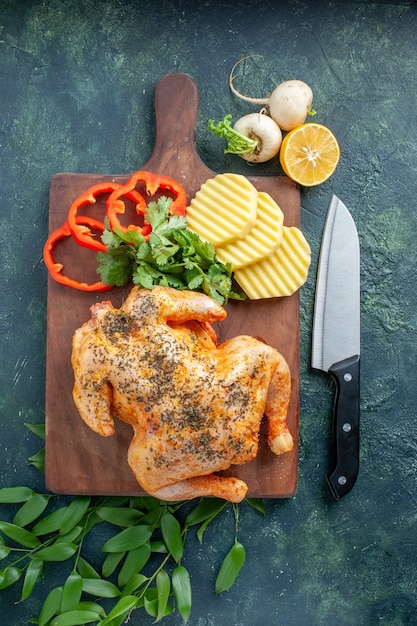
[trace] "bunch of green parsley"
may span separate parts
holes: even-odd
[[[244,300],[245,295],[234,291],[232,287],[232,272],[231,265],[221,263],[216,256],[214,246],[210,243],[202,240],[198,235],[187,228],[186,217],[169,214],[169,208],[173,199],[163,196],[156,201],[149,203],[144,218],[146,223],[151,225],[152,230],[148,241],[137,231],[129,230],[125,233],[118,229],[111,230],[106,220],[102,240],[107,247],[107,251],[97,253],[98,266],[97,270],[103,283],[113,286],[122,286],[132,280],[134,284],[146,288],[151,288],[157,285],[203,292],[221,305],[225,305],[229,298]]]

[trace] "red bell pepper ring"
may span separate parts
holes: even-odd
[[[106,215],[113,230],[117,228],[123,232],[130,230],[135,230],[145,236],[145,238],[149,236],[151,228],[147,223],[142,227],[134,225],[130,225],[127,227],[122,226],[118,218],[119,214],[124,213],[125,209],[124,203],[120,198],[125,195],[134,190],[139,182],[144,182],[147,195],[152,196],[160,189],[166,189],[173,193],[175,196],[170,206],[169,212],[176,215],[185,216],[186,212],[187,198],[186,192],[182,185],[173,179],[167,176],[140,170],[131,175],[127,183],[120,188],[111,193],[107,201]]]
[[[71,231],[68,222],[61,226],[50,234],[44,246],[43,255],[45,264],[52,278],[59,283],[69,286],[82,291],[93,292],[97,291],[100,292],[109,290],[113,287],[100,281],[92,284],[78,281],[62,274],[63,267],[62,263],[55,262],[53,256],[53,250],[57,242],[62,239],[71,236]],[[104,228],[103,223],[98,220],[85,216],[78,216],[75,218],[77,224],[88,226],[91,229],[101,230]]]
[[[84,205],[96,203],[97,196],[107,193],[111,193],[123,186],[113,181],[105,181],[92,186],[74,200],[69,210],[67,217],[68,225],[72,235],[78,244],[93,250],[100,251],[106,251],[106,245],[92,235],[91,230],[86,222],[77,220],[78,212]],[[138,213],[143,214],[146,208],[146,204],[145,200],[141,194],[135,190],[126,193],[125,196],[134,202]],[[99,230],[104,230],[104,224],[100,222]]]

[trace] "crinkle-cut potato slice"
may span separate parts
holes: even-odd
[[[234,273],[235,279],[250,299],[256,299],[289,296],[298,290],[306,281],[311,260],[311,251],[309,245],[300,229],[296,227],[289,227],[283,226],[283,238],[281,244],[271,256],[263,260],[239,270]]]
[[[218,259],[224,263],[231,263],[233,272],[234,271],[261,260],[271,255],[280,244],[282,240],[284,215],[280,208],[270,195],[264,192],[259,192],[258,195],[256,224],[245,237],[224,246],[216,247],[216,254]]]
[[[202,239],[210,242],[215,246],[223,245],[244,237],[254,226],[256,222],[258,192],[249,180],[243,175],[231,173],[224,173],[207,180],[201,187],[186,209],[187,224],[189,229],[199,235]]]

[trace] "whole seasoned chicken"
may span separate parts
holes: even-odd
[[[265,413],[267,420],[269,446],[276,455],[293,449],[293,439],[285,423],[291,388],[289,368],[283,356],[275,349],[250,336],[238,336],[217,347],[215,334],[211,324],[226,317],[226,311],[209,297],[199,293],[160,287],[150,290],[134,287],[119,310],[107,301],[91,306],[92,318],[73,334],[72,362],[75,378],[73,397],[81,417],[91,429],[103,436],[114,434],[114,417],[119,418],[133,427],[134,435],[128,450],[128,462],[138,482],[146,492],[162,500],[182,500],[202,496],[214,496],[234,502],[242,501],[247,492],[247,484],[239,479],[214,474],[235,464],[243,464],[257,455],[260,424]]]

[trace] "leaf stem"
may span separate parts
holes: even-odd
[[[233,508],[235,519],[235,534],[237,537],[239,526],[239,507],[238,503],[233,503]]]

